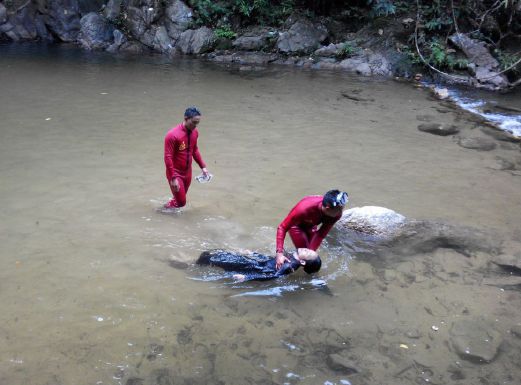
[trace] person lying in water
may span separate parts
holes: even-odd
[[[207,265],[219,267],[226,271],[235,273],[232,277],[238,281],[261,280],[269,280],[293,273],[302,266],[304,271],[310,275],[319,271],[321,267],[321,259],[315,251],[305,248],[299,248],[295,252],[286,254],[287,261],[283,263],[280,269],[276,269],[276,258],[253,252],[248,254],[217,249],[203,252],[196,262],[199,265]]]

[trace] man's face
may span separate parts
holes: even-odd
[[[330,207],[328,206],[322,206],[323,211],[326,216],[331,217],[336,217],[342,214],[343,208],[345,207],[341,206]]]
[[[194,129],[200,122],[201,117],[199,116],[195,116],[190,118],[185,117],[185,127],[190,130]]]

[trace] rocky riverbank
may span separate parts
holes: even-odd
[[[0,3],[0,40],[16,42],[39,40],[43,42],[73,42],[89,50],[105,50],[111,52],[142,54],[149,52],[159,52],[166,55],[196,55],[216,62],[235,63],[242,65],[264,66],[271,63],[293,65],[309,68],[345,71],[353,72],[364,76],[405,77],[409,78],[422,76],[417,73],[420,67],[414,65],[407,43],[415,26],[415,19],[406,16],[382,18],[360,27],[339,22],[333,17],[310,17],[294,12],[278,27],[250,26],[235,32],[228,29],[199,26],[195,23],[194,10],[182,1],[134,0],[79,0],[25,1],[9,0]],[[463,33],[452,33],[449,38],[455,48],[467,63],[466,70],[444,80],[462,83],[489,90],[504,90],[513,85],[501,71],[500,64],[485,44]]]

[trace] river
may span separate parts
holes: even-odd
[[[366,260],[334,244],[339,230],[334,230],[319,250],[324,262],[321,272],[313,279],[300,272],[278,281],[241,283],[213,279],[212,270],[191,265],[202,251],[213,248],[246,248],[265,253],[274,252],[276,227],[299,198],[337,188],[350,192],[349,207],[372,205],[390,208],[410,218],[434,220],[489,231],[502,239],[505,249],[514,252],[521,243],[521,157],[519,143],[498,140],[494,151],[478,151],[460,147],[456,136],[442,137],[419,131],[416,127],[426,121],[458,125],[461,137],[490,137],[490,130],[471,115],[432,97],[428,90],[397,81],[368,79],[341,73],[278,67],[260,69],[217,65],[189,59],[169,60],[159,56],[136,58],[89,53],[65,46],[0,45],[0,198],[0,309],[0,384],[382,384],[517,384],[521,374],[519,367],[521,340],[509,331],[521,322],[521,293],[482,283],[490,268],[485,254],[469,258],[447,249],[390,263]],[[209,184],[192,183],[186,208],[172,214],[160,209],[170,196],[163,165],[163,139],[167,130],[180,122],[185,107],[196,104],[202,111],[199,148],[214,178]],[[505,340],[498,355],[490,364],[463,361],[450,346],[448,327],[457,317],[481,317],[493,324]],[[334,358],[340,354],[358,373],[338,369]],[[519,107],[519,96],[497,96]]]

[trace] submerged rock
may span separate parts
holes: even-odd
[[[459,138],[458,143],[462,148],[472,149],[480,151],[490,151],[496,148],[496,143],[490,139],[477,137],[475,138]]]
[[[382,251],[403,255],[412,255],[432,252],[439,248],[446,248],[451,249],[466,256],[470,256],[477,251],[484,251],[491,254],[498,254],[501,248],[501,242],[498,238],[477,229],[430,221],[423,221],[411,220],[392,210],[381,207],[369,206],[347,209],[338,222],[336,227],[340,233],[338,238],[341,243],[360,252],[375,255]]]
[[[357,374],[359,371],[355,366],[353,362],[342,354],[330,354],[327,359],[327,364],[329,368],[335,371],[340,372],[346,375]]]
[[[475,319],[473,320],[459,320],[454,322],[450,330],[451,344],[459,356],[463,359],[478,363],[491,363],[497,355],[498,351],[503,339],[500,333],[491,327],[488,323],[481,319]]]
[[[427,124],[422,124],[418,126],[418,130],[429,133],[441,136],[446,136],[455,134],[459,132],[459,130],[457,126],[445,124],[435,123],[425,123]]]

